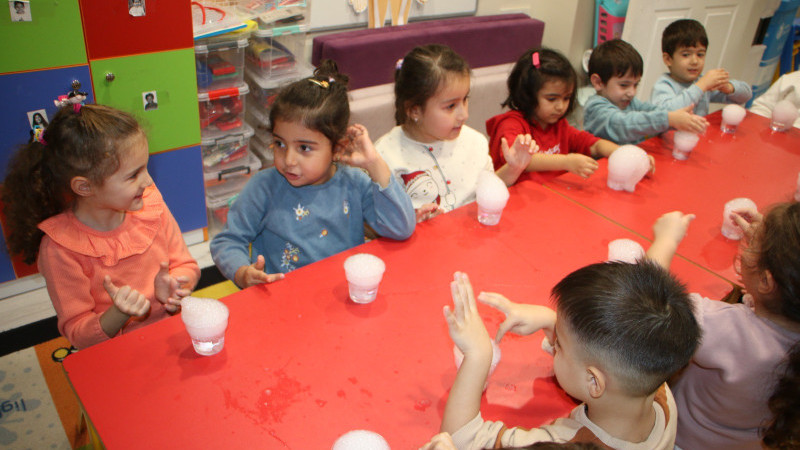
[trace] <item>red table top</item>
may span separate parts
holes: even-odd
[[[455,270],[467,271],[477,291],[497,291],[516,301],[549,305],[549,289],[567,273],[587,264],[604,260],[610,240],[626,237],[647,245],[645,240],[534,182],[525,182],[515,187],[499,226],[487,227],[477,223],[475,203],[419,225],[415,234],[405,243],[379,239],[292,272],[283,281],[244,290],[223,299],[231,310],[224,351],[211,357],[196,356],[180,318],[174,317],[70,355],[64,362],[65,371],[105,445],[115,449],[175,446],[190,448],[329,448],[338,436],[353,429],[368,429],[383,435],[394,449],[417,448],[438,431],[447,394],[455,375],[452,346],[441,308],[450,303],[449,283]],[[542,332],[526,337],[507,335],[501,344],[502,358],[490,381],[481,406],[484,417],[531,428],[567,414],[575,405],[553,381],[551,356],[541,351]],[[388,266],[376,300],[366,306],[349,302],[342,264],[347,256],[360,252],[376,253]],[[672,270],[693,290],[719,298],[731,288],[725,280],[684,260],[676,260]],[[491,334],[496,331],[503,314],[480,304],[481,313]]]
[[[638,184],[634,193],[610,190],[607,186],[607,159],[599,160],[600,167],[593,176],[586,180],[569,173],[546,183],[547,186],[598,213],[648,238],[652,238],[652,224],[662,213],[677,210],[698,215],[677,253],[735,283],[738,278],[733,269],[733,261],[739,242],[726,239],[720,232],[724,204],[733,198],[746,197],[754,201],[762,212],[773,203],[791,200],[795,192],[800,164],[800,130],[793,128],[785,133],[774,133],[769,128],[769,119],[749,112],[734,135],[723,134],[719,129],[721,114],[717,112],[708,116],[709,128],[687,160],[679,161],[672,157],[671,150],[661,138],[652,138],[639,145],[656,159],[656,172],[653,177],[644,179]]]

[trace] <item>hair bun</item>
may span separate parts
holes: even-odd
[[[344,74],[339,72],[337,63],[329,58],[321,61],[319,66],[314,70],[314,78],[320,81],[326,81],[333,84],[339,84],[346,88],[350,78]]]

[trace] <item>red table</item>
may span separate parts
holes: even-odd
[[[441,307],[452,303],[448,286],[455,270],[468,272],[476,290],[499,291],[514,300],[548,305],[550,288],[571,270],[606,259],[608,241],[624,237],[647,243],[632,233],[530,181],[516,186],[499,226],[486,227],[477,223],[474,203],[420,225],[408,242],[377,240],[294,271],[284,281],[247,289],[223,299],[231,310],[224,351],[211,357],[196,356],[180,318],[174,317],[73,354],[63,362],[70,380],[106,447],[117,449],[150,447],[215,448],[329,448],[338,436],[353,429],[368,429],[382,434],[394,449],[417,448],[438,431],[447,394],[455,375],[452,346]],[[486,417],[532,428],[567,413],[574,404],[553,382],[551,357],[541,350],[542,332],[530,337],[507,336],[501,344],[503,356],[483,399],[482,411]],[[365,306],[349,302],[342,265],[345,257],[358,252],[369,252],[381,256],[388,267],[376,301]],[[724,280],[681,259],[672,268],[690,288],[714,296],[722,296],[731,286]],[[494,334],[503,314],[480,304],[489,332]]]
[[[723,134],[719,129],[721,114],[717,112],[708,116],[710,125],[687,161],[675,160],[661,138],[653,138],[639,145],[656,158],[656,174],[651,178],[645,178],[638,184],[634,193],[610,190],[607,186],[607,160],[600,160],[600,167],[588,181],[569,173],[546,183],[547,186],[586,207],[646,237],[652,237],[652,224],[662,213],[677,210],[698,215],[678,251],[679,254],[733,282],[739,279],[732,268],[738,242],[727,239],[720,232],[724,204],[733,198],[744,197],[752,199],[762,210],[774,203],[791,200],[794,194],[800,169],[800,130],[793,128],[786,133],[773,133],[769,128],[769,119],[749,112],[734,135]]]

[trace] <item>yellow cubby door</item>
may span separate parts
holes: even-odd
[[[90,65],[96,102],[118,108],[134,114],[143,126],[148,136],[149,150],[153,153],[199,144],[200,136],[195,68],[195,60],[193,48],[179,50],[158,52],[114,58],[91,60]],[[145,109],[147,93],[153,93],[152,99],[156,106]]]

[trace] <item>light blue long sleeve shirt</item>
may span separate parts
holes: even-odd
[[[294,187],[274,168],[259,172],[252,177],[230,208],[225,228],[210,243],[212,258],[224,276],[233,281],[237,268],[253,263],[258,255],[263,255],[266,261],[265,269],[267,273],[287,272],[345,250],[364,242],[364,221],[368,223],[379,235],[400,240],[408,238],[415,229],[415,213],[410,199],[401,186],[392,178],[388,186],[383,189],[361,170],[340,164],[334,176],[324,184]],[[247,248],[252,242],[252,258]]]
[[[668,73],[664,73],[654,84],[650,102],[669,111],[673,111],[694,104],[694,114],[704,116],[708,114],[710,103],[729,103],[743,104],[751,98],[752,94],[751,86],[741,81],[735,80],[729,80],[734,88],[734,92],[730,95],[717,91],[704,91],[694,83],[681,83],[672,78]]]
[[[669,129],[669,125],[667,111],[650,103],[644,102],[634,98],[626,109],[622,110],[606,98],[596,94],[587,100],[585,107],[584,126],[585,131],[599,137],[621,145],[626,144],[635,144]]]

